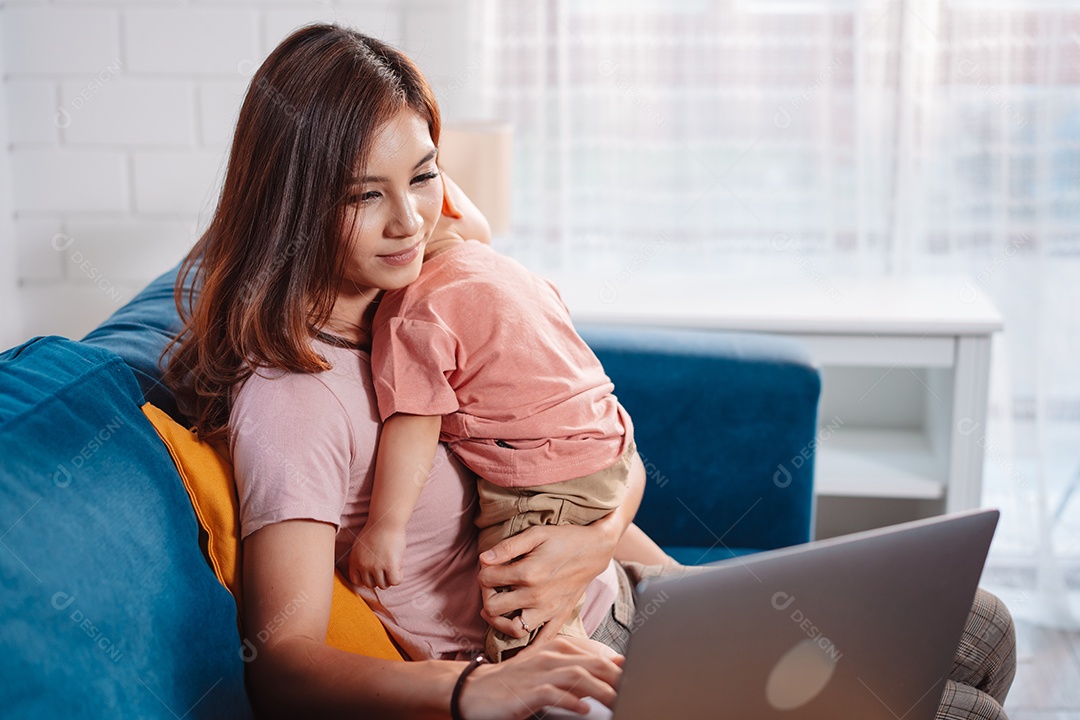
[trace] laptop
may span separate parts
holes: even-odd
[[[643,582],[614,716],[615,720],[734,718],[931,720],[935,715],[999,516],[997,510],[978,510],[943,516],[724,561],[678,576]],[[612,717],[607,709],[594,702],[591,718]],[[548,718],[583,717],[553,710]]]

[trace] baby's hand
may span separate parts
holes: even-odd
[[[354,585],[383,589],[400,584],[403,579],[401,567],[406,544],[406,532],[374,526],[368,524],[359,533],[350,552],[349,565],[349,576]]]
[[[429,240],[429,245],[437,241],[449,239],[458,240],[476,240],[490,245],[492,240],[489,222],[472,200],[451,180],[447,174],[443,172],[442,177],[449,206],[457,211],[457,217],[442,212]]]

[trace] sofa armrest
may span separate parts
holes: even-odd
[[[750,550],[772,549],[810,540],[813,517],[813,455],[820,376],[803,346],[794,340],[761,334],[583,324],[578,330],[602,362],[618,397],[633,419],[638,449],[647,470],[646,491],[636,522],[680,561],[695,564],[729,557]]]
[[[0,515],[4,528],[0,553],[0,678],[0,717],[130,717],[173,720],[186,710],[186,717],[251,718],[252,712],[245,692],[235,602],[209,569],[200,550],[197,521],[170,454],[141,409],[143,392],[125,361],[110,351],[57,337],[36,338],[0,355]]]
[[[143,393],[145,401],[152,403],[176,419],[182,419],[171,391],[161,383],[163,369],[160,361],[168,343],[183,329],[174,298],[174,288],[179,265],[155,279],[130,301],[82,339],[85,344],[110,350],[120,356],[133,371]],[[189,274],[185,287],[190,288],[192,279]]]

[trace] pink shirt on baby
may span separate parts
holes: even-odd
[[[526,487],[575,479],[612,466],[624,452],[632,436],[632,424],[613,394],[614,387],[594,354],[575,331],[567,308],[553,285],[479,241],[465,241],[424,262],[418,280],[403,289],[384,293],[374,320],[372,366],[380,416],[384,419],[395,413],[443,416],[441,437],[470,468],[490,482],[509,487]]]
[[[317,520],[337,527],[337,565],[348,578],[348,553],[356,533],[365,523],[369,506],[379,427],[368,354],[316,341],[315,347],[333,366],[332,370],[311,374],[264,370],[248,379],[236,393],[230,417],[230,444],[239,499],[242,538],[272,523],[295,519]],[[473,519],[476,509],[476,478],[440,445],[430,476],[408,524],[403,583],[387,590],[357,589],[411,659],[459,657],[482,648],[486,623],[479,615],[482,605],[477,576],[479,568]],[[588,587],[583,619],[587,632],[593,632],[612,605],[616,584],[612,566]]]

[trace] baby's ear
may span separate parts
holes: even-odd
[[[441,211],[442,215],[456,219],[462,218],[462,214],[453,203],[450,197],[450,190],[445,179],[446,175],[440,172],[440,179],[442,180],[444,193]]]

